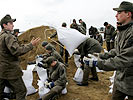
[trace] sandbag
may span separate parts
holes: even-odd
[[[77,82],[82,82],[83,76],[83,70],[79,67],[76,72],[73,79],[74,80]]]

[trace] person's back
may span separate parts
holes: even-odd
[[[96,40],[92,38],[89,38],[86,40],[81,44],[80,45],[78,48],[78,49],[81,54],[82,55],[87,56],[89,54],[96,53],[100,53],[102,49],[102,47],[97,40]]]

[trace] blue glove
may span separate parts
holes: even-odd
[[[93,61],[93,67],[97,67],[97,61]]]
[[[84,60],[85,64],[89,66],[89,61]]]
[[[42,62],[40,62],[36,65],[39,67],[44,67]]]
[[[54,87],[54,82],[50,82],[49,85],[49,87],[50,89]]]
[[[50,89],[54,87],[54,82],[49,82],[47,81],[44,83],[45,87],[46,87]]]

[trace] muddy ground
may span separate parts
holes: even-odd
[[[68,83],[67,87],[68,93],[64,95],[63,95],[57,100],[111,100],[111,94],[108,94],[109,88],[109,87],[111,84],[109,80],[109,76],[110,78],[113,74],[113,72],[102,72],[98,73],[99,79],[99,81],[98,82],[92,81],[90,79],[88,86],[77,86],[75,82],[73,80],[74,75],[77,69],[77,68],[74,63],[73,58],[73,57],[69,59],[69,67],[68,65],[67,70]],[[45,40],[52,42],[51,40],[47,40],[48,35],[52,34],[56,31],[54,30],[49,29],[49,27],[45,26],[42,26],[38,27],[31,29],[27,31],[23,34],[19,36],[19,39],[20,43],[29,43],[33,36],[34,37],[40,37],[41,39],[41,40],[38,46],[36,46],[33,50],[21,57],[20,56],[21,62],[21,67],[24,69],[26,69],[27,62],[34,60],[36,55],[39,54],[45,53],[45,52],[41,46],[41,42]],[[38,89],[37,83],[38,77],[36,73],[37,72],[33,72],[34,78],[33,82],[33,86],[37,89]],[[29,96],[27,96],[27,100],[37,100],[39,97],[38,93],[36,93]],[[59,46],[55,45],[57,47],[57,51],[58,51],[58,47]]]

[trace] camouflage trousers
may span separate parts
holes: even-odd
[[[90,72],[92,73],[92,77],[94,78],[98,78],[96,70],[96,67],[89,67],[88,65],[84,64],[83,77],[82,83],[84,84],[88,83]]]
[[[64,88],[61,86],[54,86],[49,92],[42,97],[42,100],[51,100],[49,99],[53,100],[52,99],[55,95],[59,95]]]
[[[7,86],[11,88],[16,95],[16,100],[27,100],[25,99],[27,91],[24,83],[22,79],[22,77],[15,79],[1,79],[0,77],[0,100],[3,100],[2,97],[4,90],[5,86]]]
[[[117,89],[116,85],[114,85],[113,90],[112,96],[112,100],[125,100],[125,97],[128,96],[128,100],[133,100],[133,96],[130,96],[126,94],[121,92],[118,90]]]

